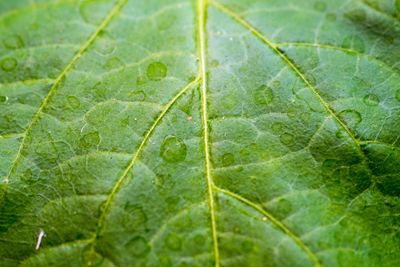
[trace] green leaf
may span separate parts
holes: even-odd
[[[145,0],[24,0],[0,1],[0,266],[213,266],[217,267],[268,266],[400,266],[400,0],[297,0]]]

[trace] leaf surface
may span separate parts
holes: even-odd
[[[163,0],[83,0],[0,1],[0,266],[353,266],[399,266],[400,230],[400,2],[389,0],[320,1],[202,0],[193,1]]]

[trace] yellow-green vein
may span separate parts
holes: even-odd
[[[213,186],[213,182],[211,174],[210,151],[208,122],[207,107],[207,88],[206,65],[206,30],[207,0],[197,0],[197,17],[198,35],[199,63],[199,68],[201,80],[201,107],[204,143],[205,163],[205,168],[208,193],[208,202],[211,220],[211,227],[213,242],[215,266],[218,267],[220,266],[218,241],[214,200]]]
[[[245,198],[239,195],[228,190],[224,189],[214,186],[215,190],[216,190],[237,200],[243,203],[257,211],[263,215],[294,241],[309,257],[313,261],[314,265],[318,267],[322,266],[317,257],[303,241],[288,228],[271,214],[260,206]]]
[[[73,66],[96,39],[101,31],[108,25],[113,18],[120,10],[127,0],[119,0],[113,7],[105,18],[95,31],[83,45],[54,81],[54,82],[47,95],[44,99],[36,112],[33,116],[31,121],[24,131],[24,134],[16,156],[11,166],[5,181],[6,184],[8,184],[8,180],[15,170],[16,170],[17,164],[21,157],[22,153],[27,137],[31,130],[34,125],[39,121],[41,113],[45,109],[61,82],[65,77],[67,73],[71,70]]]
[[[338,117],[334,111],[330,106],[322,97],[317,90],[306,78],[302,73],[283,52],[280,51],[277,45],[268,40],[264,35],[248,22],[239,15],[233,11],[219,3],[215,1],[210,2],[218,9],[229,16],[247,29],[265,44],[273,50],[288,66],[306,85],[316,96],[321,104],[323,105],[326,110],[339,124],[348,134],[355,144],[361,156],[365,156],[361,148],[358,140],[353,133],[342,120]]]
[[[108,195],[104,205],[97,224],[97,228],[92,242],[93,244],[103,228],[106,217],[108,214],[113,200],[116,194],[127,180],[130,176],[128,174],[137,161],[149,139],[161,121],[162,119],[178,99],[188,90],[198,83],[201,77],[197,77],[197,78],[188,84],[173,97],[165,106],[153,123],[145,135],[137,150],[133,155],[128,165],[124,170],[122,174],[117,181]]]

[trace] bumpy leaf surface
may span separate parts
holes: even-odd
[[[0,0],[0,266],[222,266],[291,266],[400,266],[400,0],[394,0],[130,0]]]

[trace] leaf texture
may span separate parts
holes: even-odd
[[[0,266],[230,266],[398,266],[400,249],[400,0],[313,1],[269,0],[58,0],[17,0],[0,2]]]

